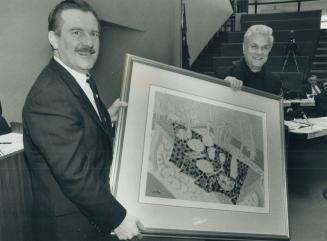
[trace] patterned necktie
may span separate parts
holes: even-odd
[[[93,95],[100,118],[103,125],[105,129],[109,131],[110,129],[110,127],[111,121],[106,109],[105,106],[101,100],[97,89],[96,84],[93,78],[89,75],[87,75],[87,83],[89,84],[92,91]]]

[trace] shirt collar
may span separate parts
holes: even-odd
[[[87,79],[87,75],[79,72],[71,68],[61,61],[58,57],[54,56],[54,60],[58,62],[61,65],[71,74],[81,87],[84,88]]]

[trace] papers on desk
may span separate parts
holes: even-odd
[[[291,121],[285,121],[285,125],[287,125],[289,129],[290,132],[297,134],[305,134],[307,135],[307,139],[310,139],[327,135],[327,117],[322,117],[318,118],[309,118],[308,121],[304,119],[295,119]]]
[[[305,123],[302,122],[304,121],[299,122],[294,120],[295,121],[285,121],[285,123],[288,127],[290,131],[295,130],[297,130],[303,128],[309,127],[311,126]]]
[[[10,134],[0,135],[0,157],[6,156],[22,150],[23,150],[23,135],[20,133],[8,133]]]

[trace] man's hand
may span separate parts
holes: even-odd
[[[117,235],[118,239],[122,240],[126,240],[131,239],[136,236],[137,236],[138,240],[142,238],[142,234],[141,236],[140,231],[144,229],[144,227],[142,223],[136,217],[130,216],[127,214],[125,218],[121,224],[115,229],[114,230],[115,234]]]
[[[240,80],[234,77],[228,76],[224,79],[224,80],[230,83],[230,87],[234,90],[239,90],[241,89],[243,85],[243,81]]]
[[[118,119],[119,109],[123,107],[125,107],[129,104],[125,103],[127,102],[121,101],[118,97],[113,104],[109,107],[108,111],[112,122],[116,122]]]

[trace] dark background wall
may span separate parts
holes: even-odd
[[[129,53],[168,64],[180,66],[180,22],[181,0],[89,0],[105,24],[102,35],[101,54],[94,71],[101,95],[106,105],[110,105],[113,100],[119,96],[120,92],[121,78],[125,54]],[[0,47],[1,51],[0,64],[1,79],[0,84],[0,98],[2,103],[4,116],[10,121],[21,121],[21,110],[28,92],[39,72],[48,62],[51,57],[51,52],[47,37],[47,17],[50,10],[61,0],[31,0],[27,1],[21,0],[12,0],[10,1],[0,1]],[[226,9],[231,9],[229,0],[202,0],[200,5],[188,0],[186,2],[189,13],[187,17],[189,24],[189,31],[191,35],[189,38],[191,57],[193,60],[230,14]]]
[[[179,51],[178,26],[180,5],[175,0],[165,0],[137,1],[141,6],[144,1],[143,10],[131,15],[131,9],[137,10],[135,4],[126,4],[131,1],[121,0],[118,8],[117,1],[98,1],[90,1],[96,10],[101,9],[100,17],[106,21],[108,26],[104,27],[101,46],[102,52],[94,72],[98,78],[99,86],[104,97],[104,101],[108,104],[115,98],[119,96],[122,65],[125,53],[131,53],[170,64],[175,64],[179,62]],[[18,0],[0,1],[0,47],[1,51],[0,66],[1,77],[0,84],[0,98],[2,103],[4,116],[10,121],[20,121],[22,107],[27,94],[35,79],[41,70],[49,61],[51,53],[47,38],[47,16],[53,6],[57,4],[60,0],[48,0],[42,1],[32,0],[28,1]],[[104,11],[103,4],[110,6],[111,2],[115,8],[110,13],[111,18],[103,17]],[[109,20],[119,21],[118,15],[128,20],[112,25],[108,25]],[[124,12],[117,11],[122,8]]]

